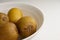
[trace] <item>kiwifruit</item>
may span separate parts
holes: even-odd
[[[16,23],[23,15],[21,9],[17,8],[11,8],[8,12],[8,16],[10,21]]]
[[[35,32],[37,28],[37,24],[35,20],[31,17],[30,16],[26,16],[24,17],[23,17],[19,20],[18,20],[16,24],[18,28],[19,32],[20,35],[24,38],[25,38],[31,35]]]
[[[15,24],[10,22],[5,23],[3,26],[0,27],[0,40],[18,40],[18,36],[19,37],[17,29]]]
[[[0,26],[5,23],[9,21],[9,19],[7,15],[1,12],[0,15]]]

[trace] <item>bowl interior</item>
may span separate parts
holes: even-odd
[[[14,8],[12,7],[20,8],[22,11],[24,16],[30,16],[34,18],[37,22],[37,30],[40,28],[43,22],[43,15],[40,10],[32,5],[25,4],[19,3],[7,3],[5,4],[1,4],[0,7],[0,12],[3,12],[7,14],[9,9]]]

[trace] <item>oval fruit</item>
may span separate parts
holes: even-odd
[[[22,11],[18,8],[11,8],[8,13],[8,16],[10,21],[15,23],[23,16]]]
[[[9,19],[7,15],[3,13],[0,13],[0,26],[9,21]]]
[[[24,16],[26,17],[23,17],[16,23],[18,27],[19,33],[23,38],[25,38],[31,35],[35,32],[37,28],[37,24],[35,20],[32,18],[28,16]]]
[[[15,24],[10,22],[7,22],[9,23],[6,23],[2,26],[0,28],[0,40],[18,40],[18,32]]]

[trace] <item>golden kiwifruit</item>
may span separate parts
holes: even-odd
[[[31,35],[35,32],[37,28],[37,24],[35,20],[31,17],[30,16],[26,16],[24,17],[23,17],[19,20],[18,21],[16,24],[18,28],[19,32],[20,35],[24,38],[25,38]]]
[[[8,16],[10,21],[15,23],[23,16],[22,11],[18,8],[11,8],[8,12]]]
[[[18,40],[18,35],[19,37],[17,29],[15,24],[10,22],[5,23],[3,26],[0,27],[0,40]]]
[[[0,26],[5,23],[9,21],[9,19],[7,15],[3,13],[0,13]]]

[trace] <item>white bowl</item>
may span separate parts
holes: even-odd
[[[3,12],[7,14],[8,10],[14,7],[19,8],[23,11],[24,16],[30,16],[34,18],[35,18],[36,22],[37,20],[38,27],[37,25],[37,30],[35,33],[28,37],[22,40],[26,40],[33,37],[34,36],[38,33],[37,31],[38,31],[43,23],[43,18],[44,20],[43,15],[39,8],[32,4],[25,3],[21,2],[6,2],[4,3],[0,3],[0,12]]]

